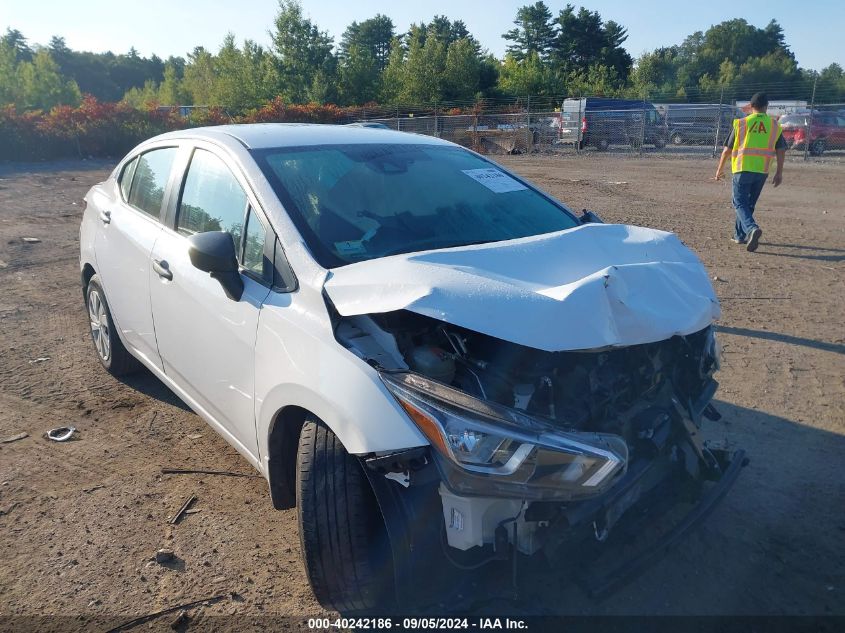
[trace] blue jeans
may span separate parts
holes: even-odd
[[[733,175],[732,183],[733,195],[733,205],[736,212],[735,239],[745,242],[751,230],[758,227],[753,215],[757,201],[767,180],[767,174],[752,172],[738,172]]]

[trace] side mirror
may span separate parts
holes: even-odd
[[[581,224],[596,223],[603,223],[600,217],[595,213],[586,209],[582,209],[582,215],[578,218]]]
[[[234,301],[239,301],[243,293],[244,285],[239,270],[234,241],[230,233],[219,231],[211,231],[196,234],[188,238],[189,248],[189,256],[192,264],[195,268],[208,273],[221,284],[227,296]]]

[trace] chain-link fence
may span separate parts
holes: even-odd
[[[441,137],[484,153],[524,153],[531,152],[580,153],[605,152],[645,154],[661,153],[699,155],[717,155],[731,131],[733,120],[750,112],[748,101],[752,93],[770,88],[783,93],[782,86],[750,86],[742,89],[723,89],[694,95],[698,102],[686,102],[676,95],[654,94],[635,99],[621,99],[591,96],[553,96],[479,100],[475,102],[360,108],[358,120],[402,131]],[[779,119],[790,155],[807,159],[820,156],[845,158],[845,103],[832,101],[819,102],[815,88],[806,88],[810,93],[803,98],[800,90],[793,91],[795,98],[771,99],[768,113]]]

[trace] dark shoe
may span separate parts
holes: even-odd
[[[730,238],[732,242],[736,244],[743,245],[747,243],[748,242],[744,239],[741,240],[734,237]]]
[[[748,237],[748,241],[745,249],[749,252],[753,252],[757,250],[759,240],[762,235],[762,229],[755,227],[749,232]]]

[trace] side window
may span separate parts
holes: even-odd
[[[248,217],[247,226],[245,236],[243,259],[243,267],[259,275],[263,275],[265,268],[265,260],[264,253],[265,249],[266,231],[258,217],[250,210]]]
[[[123,200],[128,202],[132,180],[134,174],[138,163],[138,159],[137,157],[125,165],[119,179],[119,184]]]
[[[138,158],[128,200],[131,205],[157,219],[159,218],[166,185],[177,150],[176,148],[164,148],[146,152]]]
[[[198,233],[210,231],[225,231],[231,234],[237,247],[241,244],[247,201],[246,195],[234,176],[222,160],[210,152],[200,149],[195,149],[188,170],[179,204],[177,219],[177,230],[180,234],[188,236]]]

